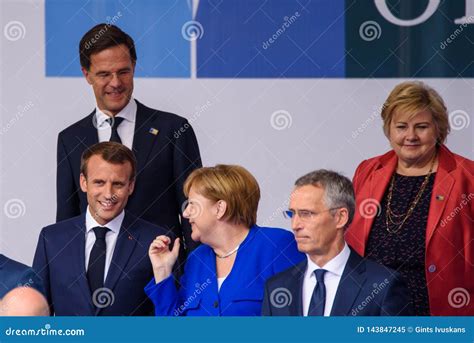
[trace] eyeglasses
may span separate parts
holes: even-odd
[[[287,210],[283,211],[283,214],[286,219],[293,219],[297,214],[301,220],[306,221],[311,220],[313,217],[325,212],[328,212],[336,209],[340,209],[342,207],[334,207],[336,208],[332,208],[325,210],[317,212],[312,211],[308,210],[295,210],[297,211],[291,210]]]

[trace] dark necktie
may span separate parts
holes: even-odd
[[[326,297],[326,290],[324,282],[324,276],[327,271],[323,269],[317,269],[314,271],[317,281],[317,283],[314,289],[311,300],[308,312],[308,316],[323,316],[324,312]]]
[[[124,119],[125,118],[119,117],[115,117],[113,118],[108,118],[107,121],[111,127],[111,135],[109,141],[113,142],[122,143],[121,139],[117,131],[118,126],[119,126]]]
[[[106,244],[105,237],[109,229],[105,227],[94,227],[93,230],[96,236],[96,240],[91,251],[88,266],[87,277],[92,295],[96,289],[103,287],[104,279],[105,266],[106,252]]]

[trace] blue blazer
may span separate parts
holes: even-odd
[[[202,244],[188,256],[185,268],[185,272],[181,279],[179,292],[176,287],[172,275],[156,285],[154,278],[146,287],[145,291],[155,305],[155,315],[160,316],[260,316],[265,281],[271,276],[303,260],[305,256],[298,252],[293,234],[285,230],[253,226],[238,250],[232,270],[218,291],[216,272],[215,254],[209,246]]]
[[[398,273],[381,265],[363,258],[352,250],[344,270],[336,294],[330,316],[390,316],[413,315],[413,311],[408,290]],[[303,316],[302,301],[303,280],[307,265],[307,258],[303,262],[269,279],[265,286],[265,294],[262,309],[262,316]]]
[[[137,160],[137,172],[135,188],[127,203],[126,209],[136,216],[149,222],[173,231],[177,237],[184,237],[187,247],[191,249],[197,245],[191,238],[191,230],[188,220],[183,220],[180,224],[181,206],[186,199],[183,193],[183,184],[187,177],[193,170],[202,166],[198,144],[193,130],[186,119],[171,113],[164,112],[150,108],[135,100],[137,104],[137,110],[132,149]],[[89,115],[60,132],[58,136],[57,153],[57,208],[56,221],[66,220],[84,213],[87,207],[87,198],[85,193],[80,190],[79,180],[81,155],[86,148],[99,142],[97,130],[93,122],[95,110]]]
[[[143,289],[153,275],[151,263],[148,256],[148,249],[155,236],[167,234],[165,230],[152,224],[137,218],[126,212],[117,240],[112,259],[104,285],[107,289],[95,303],[100,303],[99,307],[94,306],[87,278],[85,264],[85,214],[46,227],[41,231],[33,264],[34,268],[42,279],[45,287],[45,295],[51,307],[51,313],[62,316],[92,316],[96,315],[109,316],[153,315],[153,305],[148,299]]]
[[[43,293],[43,287],[40,279],[33,270],[33,269],[25,265],[10,259],[0,253],[0,300],[7,293],[11,290],[17,287],[23,286],[24,287],[33,287]]]

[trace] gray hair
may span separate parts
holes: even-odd
[[[334,171],[321,169],[309,173],[299,178],[295,183],[296,188],[308,185],[311,185],[323,188],[325,192],[324,199],[325,205],[329,208],[346,208],[349,214],[346,229],[353,220],[355,209],[355,198],[353,186],[351,180],[344,176]]]

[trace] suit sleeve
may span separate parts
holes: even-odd
[[[193,170],[202,167],[202,165],[198,143],[194,132],[190,124],[186,120],[182,126],[185,130],[181,135],[174,140],[174,153],[173,170],[175,185],[176,198],[178,201],[177,207],[178,206],[181,216],[183,236],[188,253],[196,248],[199,244],[195,242],[191,239],[191,227],[187,219],[182,218],[182,205],[186,199],[183,192],[183,186],[186,179]]]
[[[360,186],[360,178],[363,168],[364,164],[365,166],[365,161],[364,161],[360,163],[358,167],[357,167],[352,180],[355,194],[357,194],[358,190]]]
[[[57,203],[56,222],[71,218],[80,214],[79,197],[77,191],[75,188],[75,182],[72,169],[68,156],[61,134],[58,136],[57,151],[57,178],[56,182],[57,190]]]
[[[54,310],[52,302],[50,284],[50,273],[45,241],[46,241],[45,234],[45,230],[43,229],[40,234],[33,262],[33,268],[38,278],[42,284],[42,291],[47,300],[50,307],[50,313],[54,313]]]
[[[412,303],[410,299],[409,292],[404,281],[402,281],[400,274],[396,273],[393,277],[390,282],[384,299],[381,308],[381,316],[409,316],[414,315],[413,307]]]

